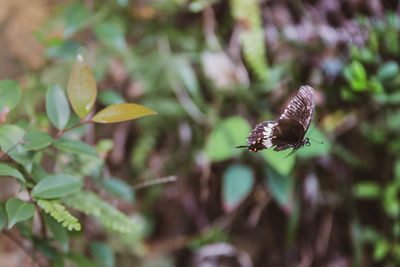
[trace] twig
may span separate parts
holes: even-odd
[[[18,247],[22,250],[30,257],[31,257],[31,251],[22,244],[22,242],[21,242],[15,238],[12,234],[7,231],[2,231],[1,233],[13,242]]]
[[[67,129],[61,130],[58,132],[54,138],[54,139],[58,139],[59,138],[66,132],[76,128],[85,124],[91,123],[92,121],[90,118],[89,120],[83,121],[81,121],[77,124]]]
[[[13,150],[18,146],[24,143],[24,139],[26,135],[27,132],[29,131],[33,124],[34,120],[31,120],[30,124],[29,124],[24,133],[21,139],[16,143],[9,149],[6,151],[2,153],[5,153],[1,156],[0,157],[0,161]]]
[[[147,187],[158,184],[173,182],[174,182],[178,179],[177,178],[176,176],[167,176],[169,177],[165,177],[153,179],[149,181],[145,181],[136,185],[135,184],[132,188],[133,190],[137,190],[142,188]]]

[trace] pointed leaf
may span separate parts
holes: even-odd
[[[23,146],[23,148],[25,151],[42,149],[50,145],[52,141],[51,137],[48,133],[37,130],[29,130],[26,134],[24,139],[25,143]]]
[[[59,242],[62,246],[64,251],[68,251],[68,244],[69,240],[66,228],[62,226],[62,224],[58,222],[52,217],[50,215],[44,214],[43,213],[43,217],[48,230],[50,231],[54,239]]]
[[[7,220],[7,215],[4,203],[0,203],[0,232],[3,229],[6,224]]]
[[[90,251],[97,264],[97,266],[107,267],[111,267],[115,266],[115,259],[113,251],[111,249],[108,244],[100,242],[92,242],[90,245]]]
[[[95,149],[89,145],[79,140],[70,139],[66,138],[62,138],[57,140],[52,144],[61,151],[66,152],[70,152],[78,154],[83,154],[87,155],[96,156],[97,155]]]
[[[12,198],[7,201],[6,205],[6,209],[8,216],[8,229],[9,229],[19,222],[31,218],[34,214],[35,209],[33,204],[25,202],[17,198]]]
[[[96,24],[94,30],[97,37],[101,42],[107,46],[113,47],[116,49],[121,49],[125,47],[126,46],[126,42],[124,38],[124,31],[122,25],[118,23],[107,21]]]
[[[216,125],[208,138],[206,146],[205,151],[210,160],[214,162],[229,159],[229,158],[242,152],[244,150],[236,149],[235,147],[242,144],[246,143],[246,138],[250,131],[250,127],[247,121],[240,117],[233,116],[225,119],[221,122]]]
[[[130,120],[149,115],[157,114],[156,112],[150,109],[140,105],[132,103],[123,103],[111,105],[98,112],[91,120],[98,123],[111,123],[125,121]]]
[[[224,203],[229,209],[234,207],[240,203],[247,195],[250,191],[252,187],[254,182],[253,177],[253,171],[249,168],[245,166],[241,165],[233,165],[228,168],[223,177],[223,197]]]
[[[290,200],[291,194],[292,192],[293,180],[290,175],[284,176],[279,173],[273,168],[272,168],[268,166],[266,168],[266,182],[268,186],[269,191],[271,192],[274,198],[279,204],[284,205],[288,205]]]
[[[24,183],[26,182],[25,179],[21,173],[16,169],[4,163],[0,163],[0,176],[9,176],[17,178],[19,180]]]
[[[31,171],[33,162],[33,153],[30,153],[24,150],[22,145],[18,143],[21,142],[24,137],[25,131],[21,128],[17,126],[13,125],[2,125],[0,128],[0,147],[2,151],[8,152],[8,155],[16,161],[24,166],[25,169],[29,172]]]
[[[295,163],[296,154],[292,155],[288,157],[287,156],[290,152],[290,150],[282,151],[278,151],[280,152],[274,151],[273,148],[262,151],[261,154],[266,161],[280,174],[284,176],[289,174],[293,168]],[[308,149],[308,147],[304,148],[302,149]]]
[[[133,201],[134,197],[133,192],[130,186],[122,180],[111,177],[109,178],[100,180],[100,182],[104,187],[104,188],[112,194],[118,197],[120,197],[124,199],[129,201]]]
[[[0,113],[6,106],[10,110],[14,109],[19,102],[20,102],[21,96],[21,90],[20,85],[16,82],[12,80],[3,80],[1,81],[0,82]]]
[[[48,88],[46,95],[46,112],[48,117],[51,122],[57,129],[62,130],[66,125],[68,121],[70,114],[70,108],[67,99],[63,90],[57,85],[53,85]]]
[[[62,197],[78,191],[83,185],[82,180],[77,177],[67,174],[59,174],[55,175],[52,175],[42,180],[33,188],[32,192],[32,196],[38,198],[43,198],[47,199],[56,198]]]
[[[84,118],[91,110],[96,100],[97,92],[96,82],[93,74],[89,67],[86,63],[81,55],[78,55],[70,75],[67,88],[67,92],[69,100],[75,112],[80,118]]]
[[[86,8],[84,4],[80,3],[72,3],[67,6],[63,16],[65,23],[65,31],[64,33],[66,37],[71,37],[74,33],[82,28],[87,20],[90,18],[90,14],[88,10]]]

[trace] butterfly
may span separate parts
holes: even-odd
[[[255,152],[275,146],[274,151],[280,151],[292,148],[294,149],[286,156],[288,156],[295,152],[304,145],[309,146],[311,145],[309,138],[304,138],[305,134],[309,128],[313,115],[315,107],[315,96],[314,89],[310,86],[306,85],[300,87],[298,93],[291,101],[278,120],[266,121],[256,125],[247,138],[248,146],[239,146],[236,148],[246,148],[251,151]]]

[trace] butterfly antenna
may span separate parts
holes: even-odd
[[[314,124],[312,129],[308,135],[307,136],[309,139],[317,143],[322,144],[324,143],[322,141],[318,141],[312,138],[310,138],[310,136],[315,129],[318,124],[320,123],[321,119],[318,119],[318,122],[315,124]]]
[[[319,119],[317,123],[313,125],[313,127],[307,136],[308,138],[310,136],[315,129],[318,124],[319,124],[321,120]]]
[[[320,144],[324,144],[324,142],[315,140],[316,139],[310,138],[309,139],[315,142]]]
[[[237,146],[234,148],[248,148],[248,146]]]
[[[293,149],[289,154],[284,157],[285,159],[294,154],[297,150],[298,149]]]

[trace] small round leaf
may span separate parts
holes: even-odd
[[[19,222],[31,218],[34,214],[35,209],[33,204],[25,202],[20,199],[16,198],[12,198],[7,201],[6,205],[6,209],[8,216],[8,229],[9,229]]]

